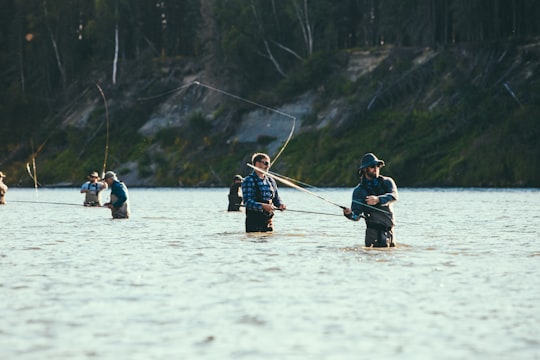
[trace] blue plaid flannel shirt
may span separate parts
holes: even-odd
[[[271,201],[277,208],[281,205],[281,201],[275,181],[266,176],[262,179],[254,172],[250,175],[245,177],[242,183],[242,192],[244,204],[246,209],[256,211],[263,211],[261,202],[268,203]],[[257,187],[256,182],[260,190],[262,199],[257,199]]]

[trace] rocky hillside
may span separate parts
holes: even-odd
[[[186,59],[155,59],[143,64],[123,64],[117,85],[111,86],[103,75],[94,74],[83,84],[74,84],[72,101],[57,112],[57,117],[46,119],[47,126],[41,139],[32,139],[32,149],[26,143],[14,148],[1,165],[11,185],[34,186],[25,165],[35,159],[38,178],[42,185],[79,185],[90,170],[101,170],[107,152],[107,169],[116,170],[129,186],[227,186],[234,173],[247,174],[249,170],[245,165],[254,151],[265,151],[274,157],[282,150],[273,171],[319,186],[353,186],[357,180],[356,168],[363,153],[372,151],[387,162],[383,173],[394,177],[400,186],[459,186],[540,187],[539,145],[540,81],[539,75],[540,41],[523,43],[500,43],[478,48],[474,45],[436,49],[426,48],[381,48],[352,50],[324,56],[308,63],[294,75],[272,87],[248,88],[234,74],[220,77],[199,62]],[[106,100],[101,97],[94,82],[102,85]]]

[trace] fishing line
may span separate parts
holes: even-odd
[[[76,206],[84,206],[80,204],[69,203],[51,202],[34,201],[16,200],[10,200],[11,203],[25,203],[44,204],[65,205]]]
[[[344,215],[330,213],[318,212],[303,210],[299,210],[287,208],[287,209],[283,211],[292,212],[294,212],[312,214],[322,215],[333,216],[337,216],[341,217]],[[243,204],[238,205],[240,206],[243,207],[247,207]]]
[[[313,189],[317,189],[319,190],[321,189],[314,186],[298,180],[276,173],[277,172],[268,171],[269,173],[279,177],[281,177],[305,186]],[[391,213],[382,209],[369,205],[357,200],[352,200],[352,202],[360,204],[367,207],[390,215]]]
[[[101,177],[103,178],[105,174],[108,155],[109,141],[109,113],[107,100],[103,91],[99,84],[96,82],[95,84],[99,91],[104,102],[106,114],[106,138],[105,149],[104,160],[102,169],[102,173]]]
[[[277,160],[287,146],[289,142],[292,138],[296,125],[296,117],[279,110],[267,106],[231,93],[217,88],[207,84],[202,83],[198,81],[194,81],[190,83],[160,94],[154,96],[142,98],[138,98],[139,101],[145,101],[155,99],[181,90],[190,86],[195,85],[200,86],[205,88],[233,98],[237,100],[242,101],[275,113],[293,120],[293,123],[289,134],[286,140],[278,153],[273,158],[272,165]]]
[[[299,184],[303,185],[312,189],[320,190],[322,189],[296,179],[285,176],[275,172],[269,171],[268,170],[269,173],[282,178],[287,179],[296,183]],[[353,200],[351,201],[373,209],[390,215],[390,212],[388,212],[382,209],[363,203],[357,200]]]
[[[331,216],[336,216],[341,217],[344,215],[340,214],[327,213],[310,211],[303,210],[299,210],[291,209],[288,208],[284,211],[290,212],[294,212],[312,214],[322,215]]]
[[[277,160],[284,150],[293,136],[296,124],[296,117],[276,109],[258,103],[248,99],[243,98],[239,96],[216,88],[206,84],[201,83],[198,81],[194,81],[193,84],[198,85],[231,97],[236,99],[262,108],[275,113],[289,118],[293,120],[293,123],[289,134],[284,144],[278,153],[278,154],[273,157],[273,160],[270,165],[272,165]]]
[[[145,97],[141,97],[137,98],[137,101],[147,101],[152,100],[171,94],[179,91],[185,88],[192,86],[195,83],[193,82],[186,84],[170,90],[153,96]]]

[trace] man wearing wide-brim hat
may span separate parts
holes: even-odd
[[[360,182],[353,192],[351,208],[346,208],[343,212],[346,217],[351,220],[357,221],[361,218],[364,218],[366,223],[365,244],[368,247],[395,247],[393,203],[398,200],[398,191],[394,180],[390,177],[380,175],[380,168],[385,167],[385,162],[372,153],[367,153],[362,157],[358,172],[360,176]]]
[[[88,175],[88,181],[84,183],[81,187],[80,192],[85,194],[84,206],[101,206],[101,192],[107,188],[107,184],[99,179],[99,175],[95,170]]]
[[[6,203],[5,201],[5,197],[8,190],[8,186],[5,184],[4,184],[3,180],[6,176],[1,170],[0,173],[0,205],[4,205]]]

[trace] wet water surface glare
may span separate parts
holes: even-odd
[[[112,220],[108,209],[82,207],[83,195],[74,189],[9,189],[6,206],[0,206],[1,231],[0,250],[0,359],[534,359],[540,359],[540,238],[540,189],[501,190],[483,189],[400,189],[400,201],[395,204],[397,248],[381,250],[363,248],[364,223],[346,220],[338,207],[293,189],[279,189],[288,209],[321,213],[280,212],[275,215],[273,234],[244,234],[244,213],[227,212],[227,189],[130,189],[132,218],[128,220]],[[349,207],[352,189],[324,189],[319,194]]]

